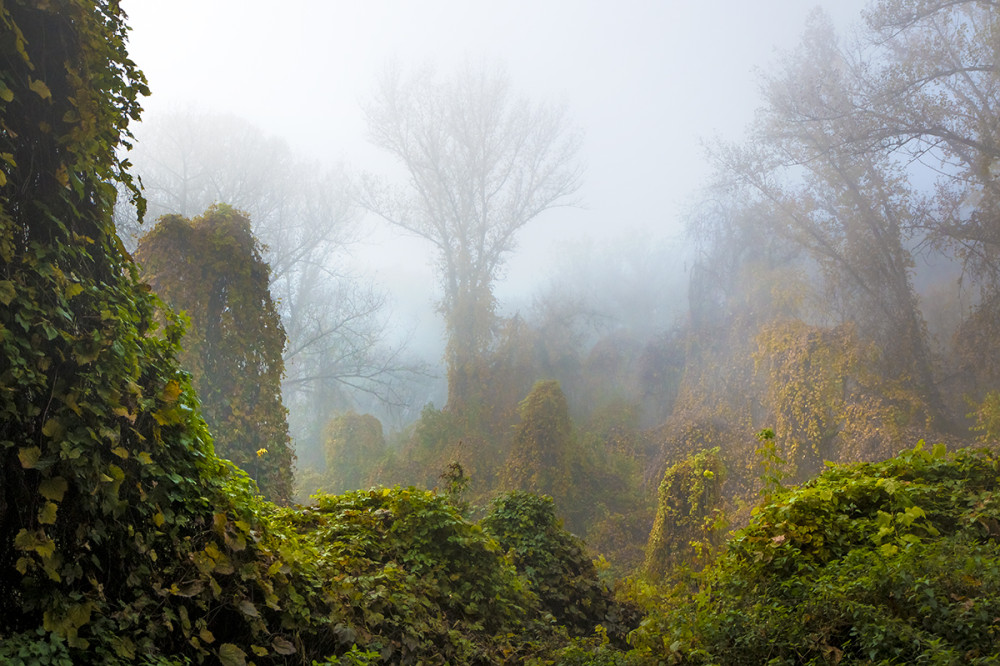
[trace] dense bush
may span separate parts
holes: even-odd
[[[375,416],[368,414],[361,415],[353,410],[334,418],[327,424],[324,434],[324,451],[326,463],[326,484],[334,493],[363,488],[367,482],[373,468],[386,455],[386,445],[381,422]]]
[[[563,529],[556,516],[553,499],[515,490],[497,498],[482,523],[485,530],[497,539],[501,547],[509,553],[515,566],[528,580],[546,610],[574,636],[588,636],[600,625],[621,644],[636,618],[632,608],[616,603],[611,591],[598,577],[594,563],[587,553],[582,541]]]
[[[285,513],[283,521],[295,528],[317,553],[315,563],[323,579],[332,581],[340,603],[335,631],[361,646],[378,652],[388,663],[493,663],[516,651],[527,636],[541,638],[554,636],[542,620],[538,598],[506,559],[500,548],[480,527],[467,521],[446,495],[410,487],[351,492],[340,496],[319,496],[317,506]]]
[[[703,574],[697,594],[663,606],[634,637],[641,650],[674,663],[748,664],[903,663],[995,663],[1000,656],[1000,635],[995,624],[1000,611],[1000,462],[992,452],[963,450],[949,457],[940,444],[929,451],[919,447],[884,463],[835,466],[804,485],[779,493],[757,511],[750,526],[734,535],[724,556]]]

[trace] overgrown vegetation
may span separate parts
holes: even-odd
[[[217,453],[246,471],[270,499],[280,502],[289,500],[292,490],[292,453],[281,392],[283,369],[282,351],[286,343],[285,333],[268,287],[270,271],[246,216],[224,204],[211,207],[204,215],[189,220],[177,215],[165,215],[140,241],[135,257],[142,267],[141,276],[169,306],[188,317],[179,358],[200,398],[202,413],[212,433]]]
[[[692,290],[724,290],[692,306],[689,327],[645,345],[611,333],[583,352],[569,327],[494,321],[491,288],[499,253],[473,296],[467,285],[451,296],[449,318],[471,306],[487,318],[449,358],[464,393],[441,410],[427,406],[417,424],[389,447],[378,419],[353,413],[337,416],[327,429],[327,482],[346,492],[317,495],[307,507],[277,507],[290,495],[291,455],[278,386],[284,337],[267,287],[268,269],[244,216],[223,204],[192,220],[168,215],[144,241],[138,255],[162,296],[189,312],[190,330],[145,284],[111,223],[116,181],[142,205],[120,156],[147,85],[125,52],[125,16],[115,2],[7,0],[0,10],[0,291],[0,662],[16,664],[493,664],[994,663],[1000,659],[1000,459],[994,451],[919,447],[889,456],[917,432],[960,433],[953,400],[940,390],[907,259],[906,203],[893,160],[821,121],[799,127],[780,104],[801,72],[793,67],[771,83],[772,107],[762,119],[776,150],[797,158],[825,131],[843,141],[805,166],[806,190],[780,188],[749,165],[781,171],[780,163],[735,160],[728,165],[755,194],[731,203],[726,224],[702,220],[706,250],[732,272],[713,282],[696,268]],[[995,348],[993,246],[971,217],[933,230],[938,239],[970,243],[965,261],[981,282],[981,299],[956,338]],[[868,18],[876,34],[925,36],[925,17],[961,10],[989,44],[997,20],[974,3],[947,3],[916,16],[886,1]],[[981,442],[995,442],[999,385],[988,362],[975,367],[960,353],[956,365]],[[831,325],[806,304],[823,293],[844,306]],[[811,59],[836,48],[819,23],[804,48]],[[643,428],[642,410],[660,399],[656,429]],[[945,20],[939,27],[965,48],[964,30]],[[859,81],[837,81],[833,91],[849,99]],[[597,559],[566,525],[615,561]],[[576,172],[555,193],[543,208],[572,191]],[[426,487],[373,484],[396,475]],[[614,582],[613,574],[641,568],[640,577]],[[800,99],[821,108],[840,96]],[[745,526],[722,539],[726,522]],[[744,255],[752,240],[765,256]]]
[[[723,556],[697,579],[692,592],[676,594],[653,611],[633,638],[637,652],[670,663],[700,664],[951,663],[994,663],[1000,656],[1000,640],[994,623],[1000,609],[996,596],[1000,582],[1000,503],[1000,460],[993,452],[964,450],[950,456],[941,444],[930,449],[920,446],[885,462],[832,467],[810,482],[779,493],[757,510],[749,526],[733,535]]]

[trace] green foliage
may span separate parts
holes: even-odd
[[[397,487],[358,491],[338,496],[319,496],[317,507],[285,512],[282,520],[295,529],[316,550],[316,568],[323,579],[332,581],[341,602],[335,615],[333,631],[366,649],[378,651],[385,663],[492,663],[501,661],[529,636],[543,638],[552,634],[542,621],[537,597],[528,590],[493,539],[488,538],[480,527],[467,521],[446,495],[417,489]]]
[[[191,320],[180,361],[192,374],[192,382],[201,399],[203,414],[214,436],[216,451],[249,473],[266,495],[277,501],[287,501],[292,493],[292,456],[285,409],[281,402],[282,356],[286,336],[269,290],[269,268],[262,258],[261,247],[251,231],[249,219],[226,205],[217,205],[191,221],[176,215],[164,216],[154,229],[141,240],[136,256],[151,287],[175,309],[185,311]]]
[[[3,644],[59,657],[64,646],[74,663],[135,663],[137,659],[188,654],[199,661],[234,652],[235,643],[260,649],[272,661],[283,660],[291,641],[319,629],[305,618],[326,616],[329,606],[320,589],[296,555],[295,545],[267,524],[274,507],[260,501],[246,476],[217,457],[188,379],[176,362],[182,330],[175,317],[138,282],[135,268],[115,235],[110,215],[120,133],[138,110],[135,97],[144,87],[141,77],[124,55],[124,17],[115,3],[62,2],[0,5],[4,24],[0,77],[16,102],[4,107],[2,140],[17,157],[0,192],[0,357],[0,474],[0,635]],[[41,627],[44,637],[25,639]]]
[[[622,644],[634,618],[630,609],[616,603],[611,592],[599,579],[593,562],[585,551],[583,542],[563,529],[556,516],[553,499],[515,490],[494,500],[489,513],[482,521],[484,530],[495,537],[502,548],[509,553],[515,566],[528,580],[547,611],[574,636],[588,636],[600,624]]]
[[[879,357],[873,345],[861,343],[853,325],[845,324],[832,328],[814,327],[792,318],[767,325],[756,335],[757,350],[754,356],[756,371],[766,377],[766,396],[764,400],[777,433],[772,445],[788,465],[788,474],[801,481],[820,471],[824,460],[844,461],[887,458],[902,446],[902,426],[922,411],[921,402],[905,381],[895,382],[877,372]]]
[[[329,491],[340,492],[361,488],[367,481],[371,471],[384,456],[387,451],[381,422],[375,417],[369,414],[361,415],[351,411],[331,420],[326,429],[324,450],[326,459],[327,471],[326,477],[329,482]]]
[[[122,181],[138,205],[140,217],[145,206],[126,170],[129,165],[117,148],[129,146],[129,121],[137,120],[141,109],[138,98],[149,93],[144,77],[128,57],[125,46],[127,34],[124,11],[113,1],[63,0],[45,3],[10,0],[0,7],[3,38],[0,42],[0,116],[3,130],[0,134],[0,193],[11,219],[27,231],[24,241],[55,241],[58,233],[87,235],[94,230],[84,221],[90,211],[109,215],[117,195],[113,183]],[[90,252],[95,259],[104,253],[100,239],[91,233]],[[29,220],[45,219],[49,224],[28,225]]]
[[[349,651],[339,657],[331,657],[322,661],[314,661],[312,666],[366,666],[379,663],[380,659],[380,654],[375,651],[361,651],[355,644]]]
[[[661,579],[669,575],[673,568],[684,565],[691,566],[703,565],[718,545],[725,522],[720,508],[722,486],[725,479],[725,471],[717,447],[696,454],[674,465],[667,470],[659,487],[657,511],[646,550],[644,573],[649,579]]]
[[[591,638],[577,638],[572,640],[569,645],[558,652],[555,660],[547,663],[554,663],[560,666],[642,666],[650,663],[645,656],[635,651],[625,652],[611,644],[606,636],[599,635]]]
[[[12,666],[74,666],[65,642],[59,634],[49,633],[40,628],[33,632],[27,632],[6,637],[0,645],[0,662]]]
[[[767,499],[783,489],[783,482],[789,475],[787,468],[787,461],[778,454],[775,441],[776,437],[774,429],[770,428],[765,428],[757,433],[756,437],[760,445],[756,452],[760,462],[762,473],[761,477],[762,487],[760,491],[761,496]]]
[[[502,486],[508,489],[515,489],[551,495],[561,502],[568,501],[572,483],[571,466],[575,445],[567,402],[558,382],[553,380],[538,381],[519,407],[520,423],[516,426],[513,446],[502,472]]]
[[[967,416],[975,419],[974,430],[980,433],[977,439],[984,444],[991,444],[1000,441],[1000,391],[990,391],[984,397],[981,403],[977,405],[975,410]]]
[[[736,533],[723,557],[701,575],[699,592],[662,606],[635,635],[637,649],[673,663],[743,664],[748,663],[994,663],[1000,656],[1000,639],[994,627],[1000,611],[1000,483],[1000,460],[991,452],[962,450],[949,457],[941,444],[928,451],[920,446],[884,463],[833,466],[811,482],[775,495],[757,511],[750,526]]]

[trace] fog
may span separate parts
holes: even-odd
[[[577,207],[550,210],[523,228],[495,292],[505,313],[524,308],[545,282],[567,239],[599,245],[631,235],[677,245],[677,268],[684,269],[680,215],[690,196],[708,174],[702,142],[716,136],[736,138],[759,103],[756,72],[797,42],[812,4],[793,0],[694,2],[661,1],[468,3],[455,1],[358,3],[294,2],[277,10],[272,3],[182,0],[170,3],[125,1],[131,27],[130,54],[147,75],[153,94],[144,104],[147,125],[168,112],[189,110],[236,115],[285,140],[295,152],[328,164],[343,163],[347,172],[395,172],[391,160],[369,144],[361,105],[370,97],[378,77],[388,64],[431,66],[446,75],[462,61],[489,61],[507,68],[514,90],[534,101],[565,104],[571,122],[585,133],[580,158],[586,169]],[[355,268],[376,279],[391,295],[393,325],[398,335],[409,334],[413,350],[435,361],[443,345],[443,328],[433,306],[439,298],[428,245],[368,219],[362,239],[353,249]],[[845,27],[858,16],[861,0],[821,3],[838,25]]]

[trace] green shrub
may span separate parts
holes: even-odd
[[[495,499],[489,513],[481,522],[485,531],[496,538],[502,548],[509,553],[515,566],[527,578],[545,609],[574,636],[588,636],[601,624],[620,644],[636,619],[633,609],[615,603],[612,592],[599,579],[593,562],[585,551],[583,542],[563,529],[555,513],[554,501],[550,498],[514,490]]]
[[[991,452],[962,450],[949,457],[940,444],[929,451],[920,447],[885,462],[832,467],[812,481],[777,493],[756,512],[750,526],[736,533],[721,559],[701,575],[699,592],[663,605],[634,636],[638,648],[672,663],[746,664],[897,663],[995,663],[1000,656],[1000,638],[995,621],[1000,612],[1000,460]]]
[[[493,539],[489,538],[478,525],[468,522],[446,495],[420,489],[396,487],[357,491],[337,496],[319,496],[317,506],[283,513],[282,521],[297,531],[316,551],[315,563],[322,577],[330,580],[341,602],[335,632],[367,650],[377,651],[388,663],[415,663],[426,660],[454,663],[490,663],[502,661],[502,656],[530,637],[551,639],[553,633],[542,621],[541,607]]]

